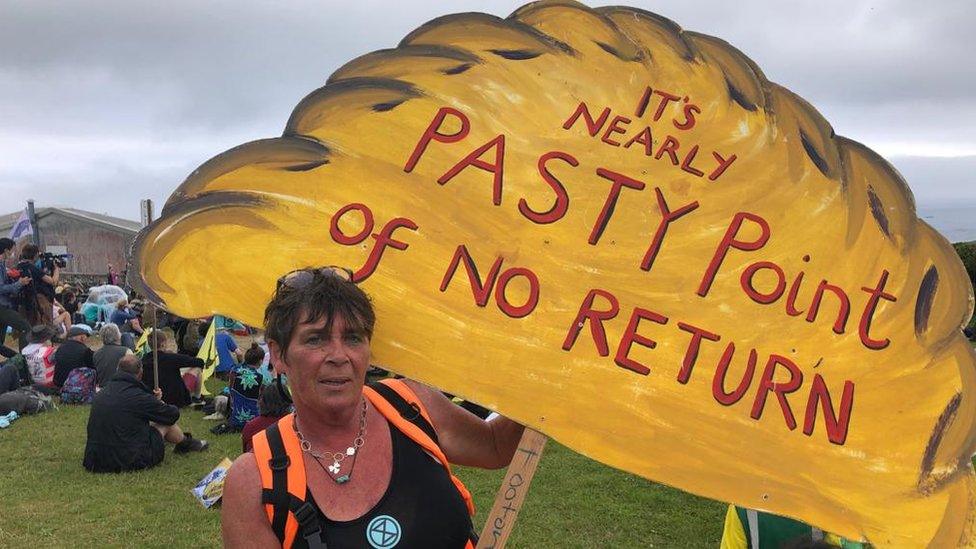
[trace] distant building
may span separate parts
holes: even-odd
[[[84,275],[106,275],[110,262],[118,273],[125,269],[127,252],[141,226],[138,222],[72,208],[44,207],[35,209],[40,236],[40,250],[58,254],[68,253],[73,255],[63,272]],[[18,211],[0,217],[0,236],[6,236],[22,212]],[[27,236],[24,241],[31,239]]]

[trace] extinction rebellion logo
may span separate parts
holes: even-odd
[[[401,537],[401,528],[398,522],[393,518],[387,515],[382,515],[376,517],[370,521],[366,529],[366,536],[369,543],[374,549],[389,549],[397,545]]]

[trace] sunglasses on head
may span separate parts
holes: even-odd
[[[277,284],[278,290],[283,286],[293,289],[299,290],[308,286],[314,279],[317,274],[324,277],[336,277],[345,281],[353,282],[353,272],[348,268],[336,266],[328,266],[319,268],[308,268],[296,270],[288,273],[278,279]]]

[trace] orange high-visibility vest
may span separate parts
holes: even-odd
[[[294,428],[294,414],[289,414],[267,429],[255,435],[253,439],[253,451],[262,482],[262,500],[273,530],[285,549],[289,549],[299,533],[314,547],[320,532],[314,507],[305,500],[307,485],[302,448]],[[412,390],[401,380],[386,379],[373,386],[364,386],[363,393],[377,410],[396,428],[420,446],[444,467],[465,503],[470,515],[474,516],[475,508],[470,493],[461,481],[452,473],[450,463],[434,439],[436,435],[426,409]],[[467,547],[473,549],[475,544],[469,540]]]

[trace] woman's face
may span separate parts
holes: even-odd
[[[334,320],[330,331],[325,331],[325,318],[314,323],[300,322],[296,328],[286,354],[282,356],[280,347],[273,340],[269,344],[278,370],[288,376],[288,381],[296,405],[322,411],[339,411],[359,405],[366,372],[370,359],[370,349],[367,335],[348,326],[344,318],[338,315]]]

